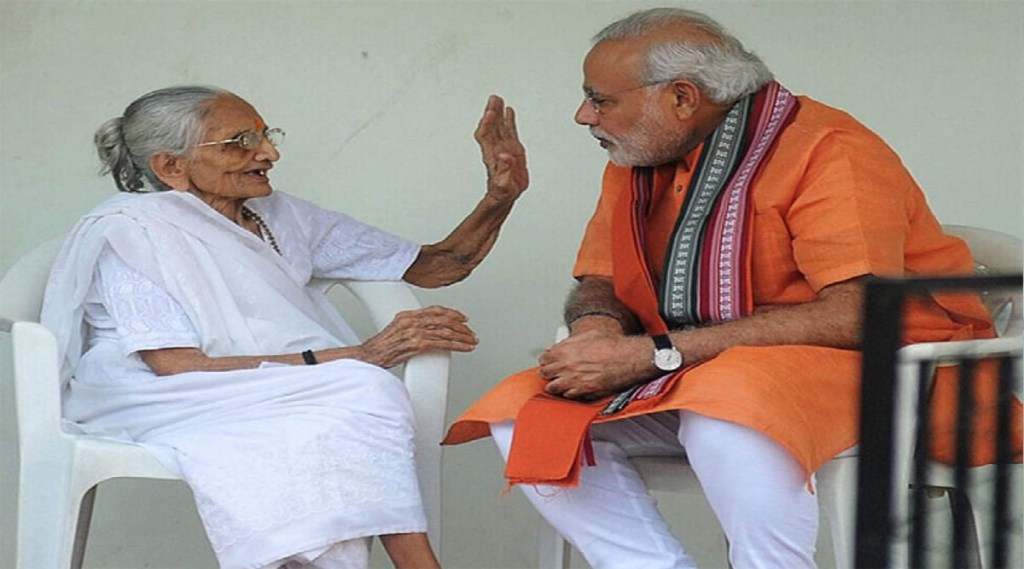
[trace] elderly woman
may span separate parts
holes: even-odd
[[[412,414],[404,387],[387,369],[429,350],[472,351],[477,341],[460,312],[436,306],[401,314],[379,334],[361,343],[320,292],[308,286],[313,277],[406,281],[422,287],[440,287],[464,279],[490,250],[506,217],[528,182],[524,150],[518,139],[513,111],[492,95],[475,132],[488,173],[487,192],[475,209],[442,242],[421,246],[273,189],[269,179],[284,132],[268,126],[251,104],[229,92],[209,87],[171,87],[144,95],[99,129],[95,138],[101,160],[121,191],[81,218],[56,261],[46,293],[42,319],[59,337],[65,386],[65,417],[88,433],[125,438],[143,443],[190,484],[209,539],[223,568],[354,568],[367,566],[369,538],[378,535],[396,567],[439,567],[430,547],[414,468]]]

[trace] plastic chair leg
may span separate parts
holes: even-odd
[[[963,491],[956,489],[950,489],[950,501],[954,517],[967,516],[965,523],[972,531],[974,539],[974,560],[979,568],[986,569],[993,567],[995,528],[992,519],[995,505],[992,500],[991,487],[988,485],[974,490]],[[1004,541],[1004,561],[1011,566],[1022,558],[1022,545],[1024,545],[1024,535],[1021,530],[1020,502],[1015,500],[1011,504],[1011,529],[1002,536]],[[1020,484],[1014,476],[1012,484]]]
[[[820,507],[829,524],[835,560],[835,568],[840,569],[853,569],[856,504],[855,492],[858,461],[855,456],[832,459],[820,468],[816,475]]]
[[[93,487],[88,490],[82,498],[80,510],[77,521],[71,560],[71,569],[81,569],[84,559],[86,544],[88,538],[97,488]]]
[[[983,567],[981,552],[981,534],[975,515],[975,509],[967,493],[956,488],[946,488],[945,491],[948,498],[953,519],[954,526],[962,523],[964,527],[969,528],[969,533],[973,540],[968,542],[964,554],[969,567]]]
[[[569,543],[562,538],[555,528],[541,518],[538,528],[538,569],[569,569],[571,551]]]
[[[49,568],[62,569],[71,567],[74,534],[78,520],[80,497],[71,491],[70,475],[62,465],[51,462],[35,462],[24,466],[20,474],[19,487],[19,510],[17,534],[16,569],[32,569]]]

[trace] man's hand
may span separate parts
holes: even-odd
[[[653,343],[646,336],[627,336],[596,330],[576,332],[571,337],[548,348],[539,359],[541,377],[550,380],[545,390],[550,394],[570,399],[591,400],[611,395],[637,383],[658,375],[652,363]]]

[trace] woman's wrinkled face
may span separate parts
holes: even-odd
[[[185,161],[185,169],[188,181],[188,190],[212,205],[216,202],[244,201],[249,198],[269,195],[273,191],[267,174],[280,157],[278,150],[264,137],[255,149],[246,149],[234,142],[225,142],[195,147]],[[267,127],[262,118],[248,102],[233,96],[225,96],[213,100],[209,106],[201,143],[236,140],[238,136],[247,132],[263,133]]]

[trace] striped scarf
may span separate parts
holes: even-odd
[[[672,329],[734,319],[750,313],[753,307],[750,270],[751,184],[779,134],[795,113],[797,106],[796,98],[775,81],[734,104],[723,121],[707,139],[696,164],[682,209],[672,234],[664,262],[663,279],[658,284],[646,259],[647,242],[646,223],[652,205],[668,185],[655,186],[653,168],[634,168],[632,192],[627,195],[630,205],[618,209],[614,231],[613,264],[617,295],[640,319],[649,333],[660,334]],[[629,274],[639,274],[645,286],[638,287]]]

